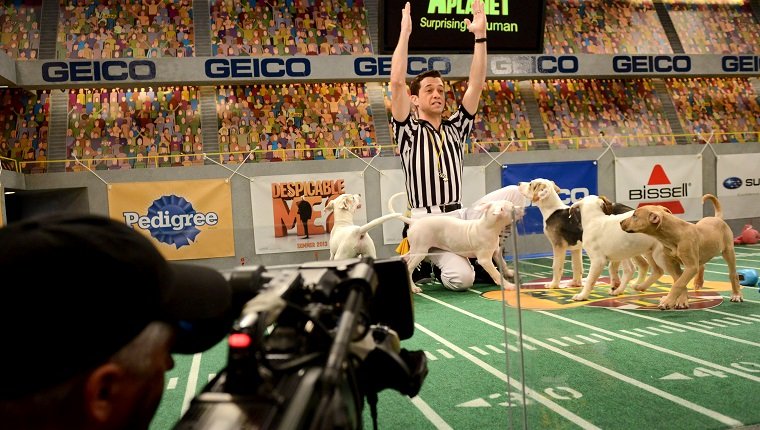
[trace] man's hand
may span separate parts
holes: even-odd
[[[482,0],[474,0],[472,4],[473,17],[472,21],[466,17],[464,21],[469,31],[474,34],[476,38],[482,38],[486,37],[486,31],[487,25],[486,16],[484,12],[484,6]],[[403,20],[402,22],[402,32],[403,30]],[[407,2],[407,7],[410,5]]]
[[[404,9],[402,10],[401,31],[401,35],[409,36],[412,30],[411,9],[410,3],[406,2]],[[481,8],[482,10],[482,5]]]

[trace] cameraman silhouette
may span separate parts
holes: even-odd
[[[11,224],[0,229],[0,272],[30,274],[24,284],[4,285],[1,301],[7,305],[0,315],[0,336],[13,350],[0,355],[0,366],[7,371],[0,386],[0,422],[4,428],[44,429],[51,428],[82,429],[147,429],[155,413],[163,392],[164,374],[174,366],[171,353],[194,353],[204,351],[219,342],[228,333],[231,296],[230,288],[220,272],[200,266],[169,264],[147,237],[119,222],[106,217],[68,214],[43,217]],[[39,270],[39,261],[45,261],[45,270]],[[76,277],[61,283],[63,276]]]

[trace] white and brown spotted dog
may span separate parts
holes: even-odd
[[[361,196],[357,194],[341,194],[327,204],[325,209],[333,213],[334,220],[329,239],[330,259],[335,260],[358,257],[359,256],[376,258],[376,251],[374,243],[368,233],[369,230],[391,219],[397,218],[402,214],[387,214],[373,220],[361,226],[354,225],[354,214],[361,206]]]
[[[552,281],[546,284],[546,288],[558,288],[563,273],[566,251],[570,250],[573,275],[571,287],[582,287],[583,266],[582,261],[582,226],[578,215],[570,215],[570,207],[562,202],[558,194],[560,189],[553,181],[542,178],[537,178],[527,182],[520,182],[518,186],[522,194],[538,207],[542,215],[544,223],[544,232],[551,244],[553,253],[552,272]]]
[[[704,217],[695,224],[690,223],[675,216],[667,208],[656,205],[643,206],[636,209],[631,217],[620,222],[621,228],[629,233],[642,233],[652,236],[664,246],[666,255],[670,257],[665,259],[665,270],[673,277],[674,281],[669,294],[661,299],[659,305],[659,309],[681,309],[688,308],[687,284],[693,277],[695,289],[700,289],[704,281],[704,264],[720,253],[727,263],[732,290],[730,302],[742,302],[743,298],[736,270],[736,258],[733,243],[733,235],[731,229],[722,218],[722,209],[717,198],[709,193],[702,196],[702,202],[709,200],[713,202],[715,209],[715,216]]]

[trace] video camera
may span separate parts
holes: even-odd
[[[388,387],[410,397],[417,395],[428,372],[426,358],[422,351],[410,351],[400,348],[400,340],[411,338],[414,329],[412,300],[406,265],[400,258],[377,260],[364,258],[269,267],[244,266],[225,274],[233,292],[233,306],[239,313],[228,336],[229,352],[227,365],[192,402],[188,411],[174,429],[362,429],[364,398],[369,402],[374,427],[377,428],[377,394]]]

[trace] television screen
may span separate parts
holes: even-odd
[[[473,52],[474,35],[468,31],[464,22],[465,18],[472,19],[471,0],[410,0],[413,26],[409,44],[409,54],[456,53],[465,54]],[[483,0],[488,23],[487,34],[488,53],[543,53],[543,37],[545,0],[518,1],[510,0]],[[400,29],[401,16],[406,0],[380,0],[379,27],[380,49],[383,54],[391,54],[396,46]]]

